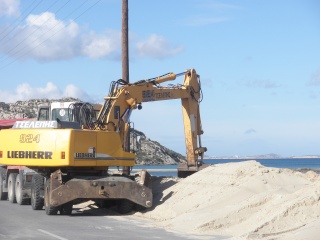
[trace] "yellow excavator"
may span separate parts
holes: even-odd
[[[178,164],[178,177],[185,177],[197,171],[206,166],[203,162],[204,153],[207,149],[201,145],[201,137],[203,133],[200,116],[199,104],[202,99],[200,77],[193,68],[179,74],[170,73],[154,78],[128,83],[120,79],[111,83],[109,93],[97,117],[91,118],[94,114],[87,110],[84,114],[79,111],[78,117],[73,116],[76,121],[62,121],[58,118],[52,121],[17,121],[11,129],[0,130],[0,164],[7,166],[25,166],[33,171],[23,175],[23,170],[19,172],[9,172],[16,175],[12,178],[0,170],[0,199],[2,199],[5,192],[12,198],[22,181],[31,181],[31,205],[34,210],[45,208],[47,215],[65,214],[69,216],[72,212],[72,205],[80,202],[90,200],[115,203],[120,213],[128,213],[136,206],[140,208],[148,208],[152,206],[152,183],[150,174],[144,170],[132,175],[129,170],[135,165],[135,155],[130,148],[130,116],[133,109],[142,109],[142,103],[156,101],[176,99],[181,99],[184,127],[187,159],[185,164]],[[174,80],[179,76],[185,76],[182,84],[162,86],[164,82]],[[115,166],[124,168],[121,173],[110,173],[107,168]]]

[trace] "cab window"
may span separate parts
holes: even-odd
[[[40,108],[39,111],[38,115],[38,119],[36,120],[43,121],[49,120],[49,109],[47,108]]]
[[[70,109],[66,108],[59,108],[57,109],[53,109],[52,112],[52,120],[56,120],[57,118],[62,121],[72,121],[72,114]]]

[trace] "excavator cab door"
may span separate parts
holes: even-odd
[[[50,110],[48,106],[44,106],[46,107],[40,107],[38,113],[37,120],[40,121],[46,121],[50,120]]]

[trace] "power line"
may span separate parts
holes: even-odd
[[[25,56],[25,55],[41,45],[48,40],[64,29],[66,27],[63,27],[61,28],[50,36],[37,45],[25,52],[21,55],[18,57],[22,57]],[[97,1],[82,12],[76,17],[73,19],[75,20],[79,19],[82,16],[96,5],[102,0],[97,0]],[[0,70],[5,68],[12,64],[13,63],[17,61],[17,57],[16,59],[14,59],[10,62],[6,64],[1,67],[0,66]],[[84,4],[84,2],[79,7],[71,12],[68,16],[72,14]],[[55,26],[50,29],[51,30],[57,26],[57,23]],[[86,2],[87,0],[85,1]]]
[[[39,28],[38,29],[34,29],[31,33],[24,38],[7,52],[7,57],[4,58],[4,60],[8,58],[9,58],[10,53],[19,46],[23,43],[35,33]],[[56,12],[57,13],[67,5],[70,1],[71,0],[68,0],[65,4],[60,7]],[[53,1],[55,2],[49,6],[45,11],[45,12],[47,11],[53,6],[57,3],[57,1]],[[37,21],[40,17],[42,15],[38,15],[32,22],[33,23]],[[24,49],[20,49],[20,50],[15,52],[12,56],[13,56],[23,50]],[[43,25],[48,22],[49,19],[48,19],[41,25]],[[53,28],[48,30],[46,33],[52,30],[57,24],[53,27]],[[11,38],[15,38],[18,34],[16,34],[16,35]],[[0,57],[0,61],[2,58],[4,57]],[[34,40],[34,41],[30,43],[32,43],[37,40]],[[45,33],[40,36],[40,37],[45,34]]]
[[[75,20],[79,19],[81,16],[87,12],[101,1],[102,0],[98,0],[97,2],[92,5],[79,15],[75,18]]]
[[[24,17],[22,17],[27,10],[28,9],[37,1],[35,0],[23,11],[23,12],[20,16],[20,17],[16,19],[14,23],[17,22],[18,22],[19,19],[23,19],[24,21]],[[12,25],[8,25],[0,34],[0,36],[3,35],[4,35],[4,34],[11,26]]]
[[[15,24],[16,26],[12,27],[10,31],[5,34],[0,40],[0,42],[5,38],[8,36],[9,36],[10,33],[16,30],[17,26],[23,22],[25,20],[25,16],[23,17],[22,18],[23,14],[21,17],[16,20],[17,22],[20,18],[20,21],[16,24]],[[27,16],[39,6],[42,1],[40,1],[25,15]],[[37,0],[34,0],[32,4],[31,5],[30,4],[28,8],[32,6],[36,1]],[[9,29],[11,27],[9,26],[5,29]],[[23,11],[26,12],[26,11],[27,10]]]

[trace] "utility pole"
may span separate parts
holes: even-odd
[[[122,79],[129,83],[129,64],[128,37],[128,0],[122,0]]]
[[[128,50],[129,46],[128,41],[128,0],[122,0],[122,79],[129,83],[129,55]],[[130,151],[130,129],[125,137],[127,138],[125,142],[126,144],[124,147],[126,151]],[[130,175],[130,167],[128,166],[123,166],[122,170],[123,174],[128,175]]]

